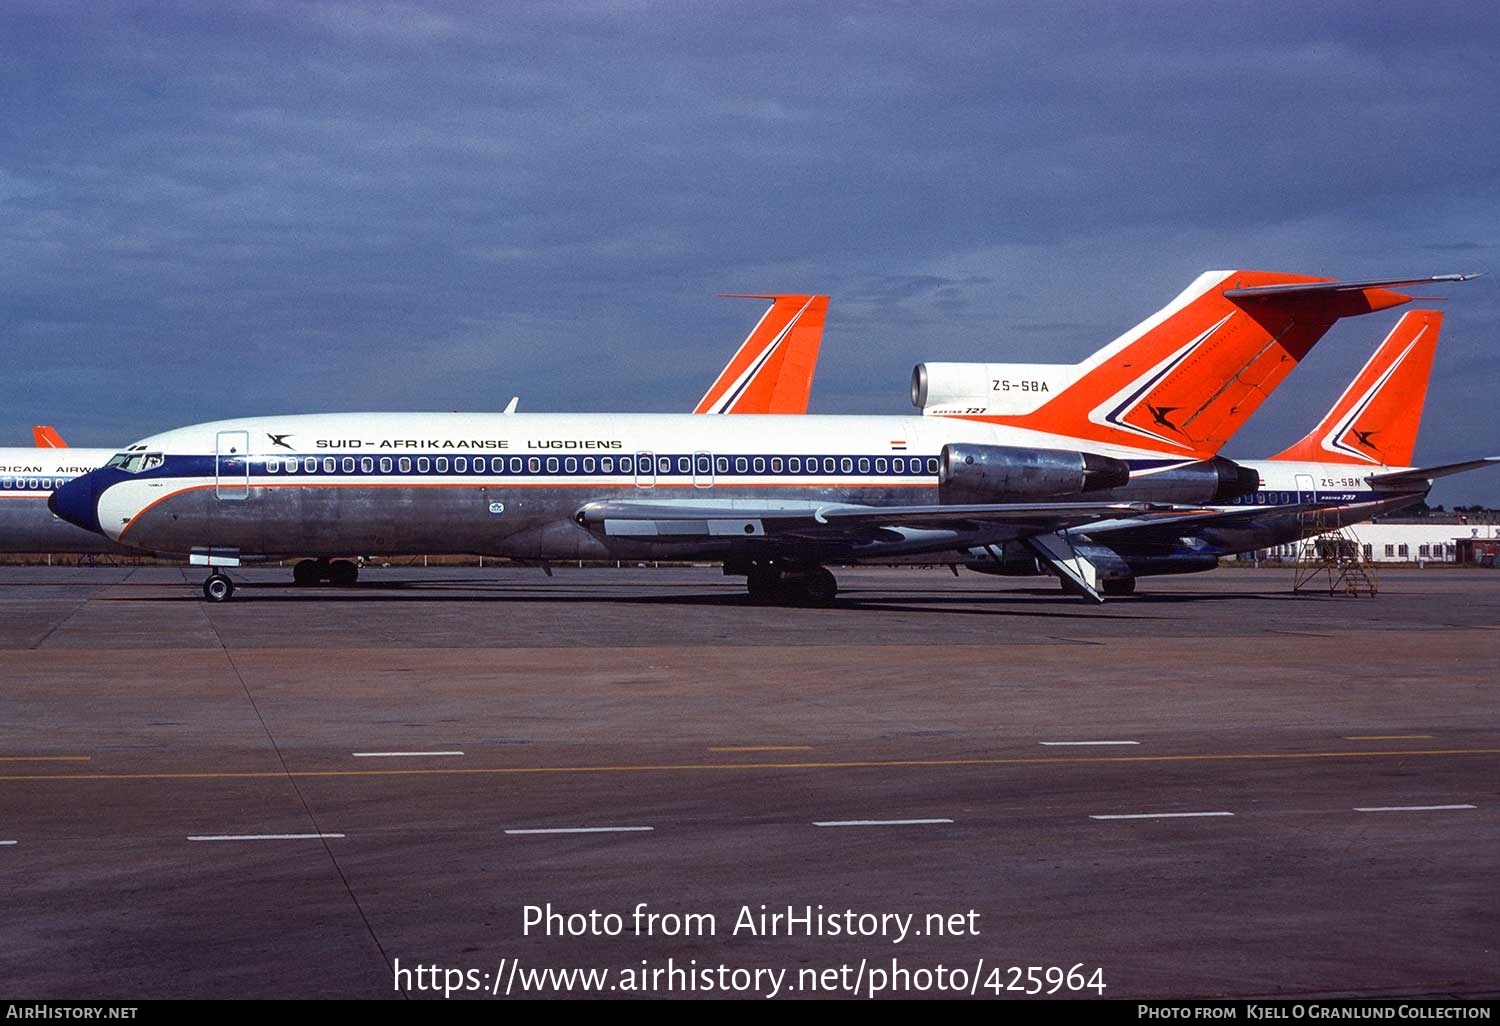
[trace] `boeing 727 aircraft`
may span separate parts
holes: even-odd
[[[219,569],[247,558],[322,551],[382,553],[465,552],[530,560],[680,558],[719,560],[759,598],[789,596],[818,606],[832,603],[837,584],[823,563],[871,561],[1025,540],[1039,558],[1095,595],[1095,570],[1063,533],[1074,526],[1141,513],[1138,502],[1221,503],[1255,487],[1256,475],[1216,456],[1218,446],[1337,319],[1410,301],[1387,286],[1458,280],[1462,276],[1351,283],[1269,272],[1229,271],[1204,274],[1170,304],[1081,365],[1080,375],[1033,408],[1003,416],[934,417],[467,414],[328,414],[244,419],[197,425],[147,438],[53,494],[52,509],[71,522],[142,549],[191,552],[191,562]],[[234,593],[229,577],[215,569],[204,585],[205,597],[220,602]]]

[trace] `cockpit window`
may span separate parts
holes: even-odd
[[[117,467],[129,473],[138,473],[156,468],[163,464],[163,455],[159,453],[125,452],[116,455],[105,465],[109,467]]]

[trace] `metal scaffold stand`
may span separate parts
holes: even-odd
[[[1374,596],[1379,588],[1372,564],[1363,558],[1363,549],[1352,527],[1342,524],[1338,510],[1310,510],[1301,515],[1301,536],[1294,568],[1293,593],[1322,587],[1321,581],[1326,578],[1328,594],[1366,595]]]

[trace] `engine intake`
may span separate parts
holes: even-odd
[[[943,502],[950,504],[1023,501],[1066,498],[1125,486],[1130,479],[1130,467],[1125,461],[1086,452],[1023,447],[950,444],[943,447],[939,462],[940,495]]]

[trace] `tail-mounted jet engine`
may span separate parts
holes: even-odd
[[[1209,459],[1190,462],[1157,470],[1137,468],[1127,488],[1109,495],[1108,499],[1181,504],[1225,504],[1242,495],[1253,493],[1259,488],[1259,473],[1223,457],[1216,456]]]
[[[940,496],[943,503],[954,504],[1008,502],[1064,498],[1126,486],[1130,478],[1130,466],[1125,461],[1085,452],[1022,447],[963,444],[948,444],[941,451],[939,465]]]

